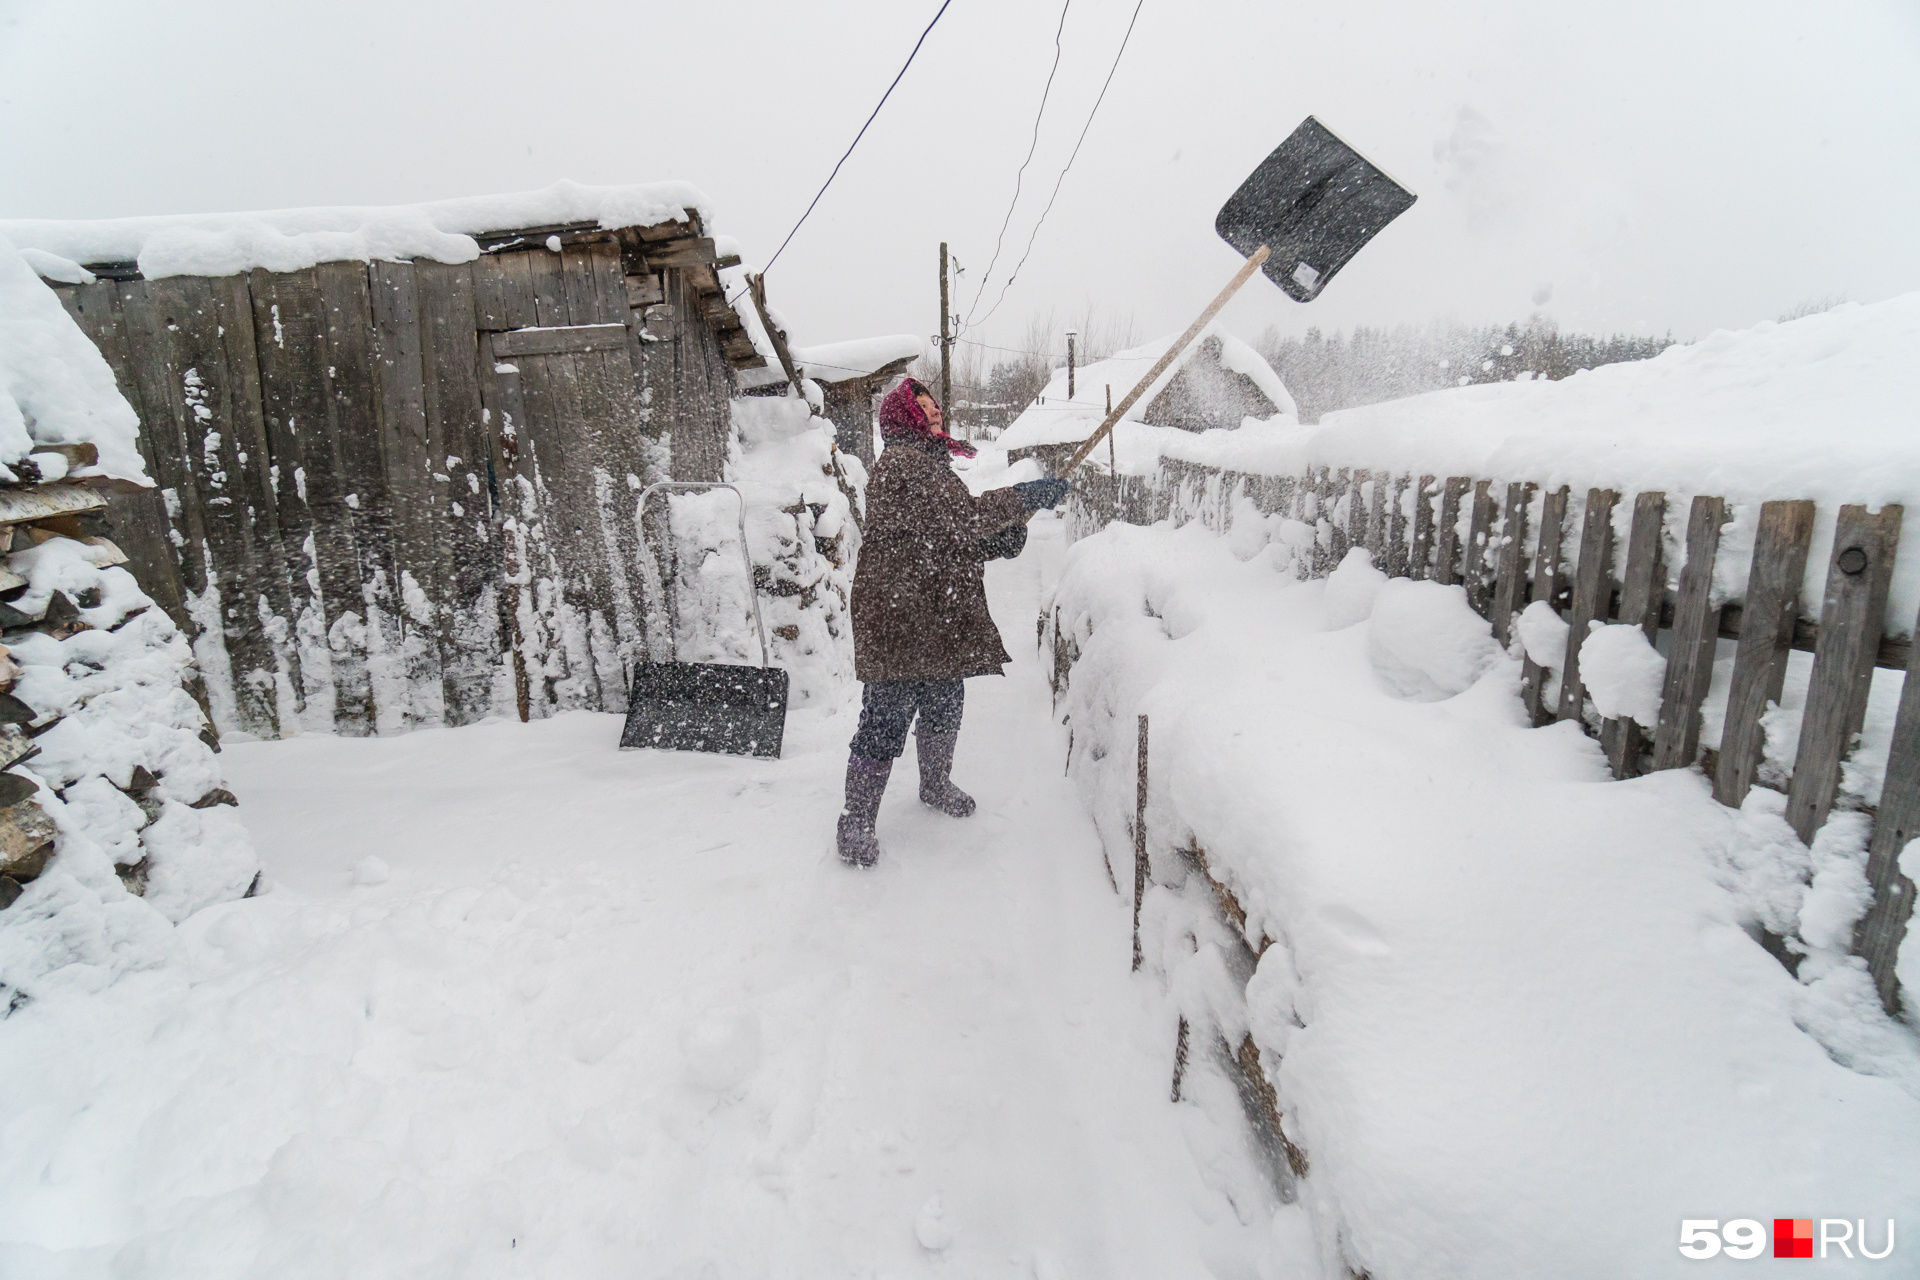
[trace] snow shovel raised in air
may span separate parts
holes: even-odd
[[[1110,408],[1100,426],[1055,473],[1064,478],[1080,465],[1134,404],[1178,358],[1258,268],[1291,297],[1302,303],[1313,300],[1334,276],[1381,229],[1415,202],[1417,197],[1341,139],[1311,115],[1262,162],[1225,203],[1216,218],[1216,233],[1249,259],[1226,286],[1119,403]]]
[[[1215,231],[1241,254],[1250,256],[1263,245],[1271,252],[1263,266],[1268,277],[1297,302],[1311,302],[1346,263],[1394,218],[1412,206],[1417,197],[1311,115],[1262,162],[1225,203],[1216,218]]]
[[[771,666],[746,535],[746,503],[741,491],[732,484],[695,482],[659,482],[644,489],[636,510],[643,516],[651,497],[658,491],[731,490],[740,502],[740,540],[752,615],[763,661],[759,667],[716,663],[646,662],[636,668],[620,747],[703,751],[777,758],[781,755],[789,690],[788,672]]]

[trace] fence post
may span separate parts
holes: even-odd
[[[1562,671],[1558,720],[1581,720],[1583,713],[1584,689],[1579,677],[1579,652],[1593,620],[1606,618],[1611,585],[1610,570],[1612,547],[1611,512],[1619,497],[1615,491],[1595,488],[1589,490],[1584,510],[1582,536],[1569,613],[1569,631]]]
[[[1339,565],[1352,545],[1348,529],[1352,519],[1352,502],[1350,497],[1355,491],[1352,471],[1343,467],[1336,474],[1324,506],[1331,531],[1327,562],[1323,574]],[[1340,520],[1340,502],[1343,497],[1349,497],[1346,523]]]
[[[1909,840],[1920,833],[1920,643],[1911,652],[1893,734],[1878,811],[1869,848],[1867,877],[1873,891],[1873,903],[1855,930],[1854,952],[1866,959],[1877,992],[1888,1015],[1897,1016],[1900,999],[1894,967],[1915,902],[1915,882],[1900,872],[1899,857]]]
[[[1314,475],[1312,494],[1313,498],[1313,516],[1307,521],[1315,527],[1315,539],[1313,545],[1313,577],[1325,577],[1329,569],[1329,558],[1339,533],[1333,526],[1336,482],[1329,468],[1322,465]],[[1323,544],[1321,529],[1322,521],[1327,525]]]
[[[1360,468],[1352,472],[1348,512],[1347,526],[1349,547],[1367,547],[1367,538],[1369,526],[1367,505],[1365,495],[1372,474],[1368,469]]]
[[[1660,491],[1646,491],[1635,496],[1625,566],[1622,576],[1618,623],[1641,627],[1651,645],[1656,642],[1665,590],[1664,548],[1665,493]],[[1631,718],[1619,718],[1602,722],[1602,741],[1614,778],[1621,779],[1639,773],[1641,756],[1649,749],[1647,728]]]
[[[1803,842],[1809,843],[1826,818],[1837,792],[1843,758],[1861,727],[1882,632],[1889,584],[1904,509],[1898,504],[1886,504],[1878,515],[1869,515],[1865,506],[1843,506],[1839,513],[1824,594],[1821,623],[1788,798],[1787,817]]]
[[[1558,592],[1565,516],[1569,495],[1568,486],[1543,494],[1543,508],[1537,536],[1531,585],[1531,600],[1543,601],[1556,608],[1555,598]],[[1554,711],[1545,705],[1544,693],[1547,669],[1528,657],[1523,660],[1523,700],[1534,726],[1542,726],[1553,721]]]
[[[1768,703],[1779,700],[1784,684],[1815,513],[1812,501],[1773,501],[1762,504],[1738,641],[1714,783],[1715,800],[1739,808],[1749,791],[1763,753],[1764,737],[1760,722]]]
[[[1709,689],[1718,635],[1719,609],[1711,606],[1713,572],[1721,529],[1727,518],[1725,501],[1718,497],[1695,496],[1690,510],[1685,563],[1681,572],[1668,661],[1663,687],[1660,718],[1655,735],[1653,769],[1685,768],[1694,762],[1698,749],[1701,706]]]
[[[1400,475],[1393,480],[1387,518],[1387,562],[1383,569],[1389,576],[1400,577],[1408,576],[1407,519],[1403,509],[1404,495],[1410,483],[1410,476]]]
[[[1138,971],[1144,962],[1140,934],[1140,924],[1144,892],[1148,877],[1148,854],[1146,820],[1149,775],[1148,768],[1149,726],[1148,715],[1140,713],[1137,725],[1137,785],[1135,827],[1135,886],[1132,928],[1132,970]]]
[[[1182,1084],[1189,1057],[1189,1023],[1183,1014],[1178,1018],[1176,1037],[1175,1056],[1170,1093],[1172,1102],[1177,1103],[1182,1100]]]
[[[1491,603],[1486,556],[1492,526],[1493,504],[1488,479],[1474,482],[1468,544],[1465,552],[1464,579],[1470,606],[1484,618],[1489,616]]]
[[[1368,510],[1367,547],[1375,567],[1386,571],[1390,553],[1388,543],[1388,525],[1390,478],[1385,472],[1372,476]]]
[[[1433,532],[1433,512],[1429,501],[1436,478],[1431,475],[1421,475],[1418,480],[1415,491],[1410,571],[1409,576],[1417,580],[1424,580],[1432,576]]]
[[[1461,581],[1458,524],[1461,500],[1473,485],[1472,478],[1456,476],[1446,479],[1439,515],[1439,528],[1437,532],[1438,553],[1433,578],[1443,585],[1455,585]]]
[[[1497,562],[1491,621],[1494,638],[1504,649],[1509,643],[1512,617],[1518,608],[1524,577],[1524,545],[1528,509],[1535,486],[1530,483],[1510,482],[1507,487],[1503,516],[1502,541]]]

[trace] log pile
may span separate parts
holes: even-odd
[[[137,582],[107,520],[110,495],[154,491],[137,446],[142,425],[103,359],[21,257],[0,239],[0,1018],[52,984],[94,987],[121,972],[160,961],[171,945],[169,926],[205,906],[246,895],[257,881],[257,860],[222,777],[192,649],[176,622]]]
[[[198,699],[185,639],[121,567],[127,559],[108,537],[104,496],[82,481],[0,489],[0,665],[0,909],[11,907],[52,864],[64,841],[85,842],[107,856],[127,891],[144,895],[156,877],[173,888],[165,915],[203,904],[208,890],[192,867],[169,866],[207,825],[203,816],[174,817],[171,810],[200,811],[238,803],[221,782],[213,756],[219,745]],[[214,887],[238,897],[255,877],[238,821],[217,824],[231,866]]]

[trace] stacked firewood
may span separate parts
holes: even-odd
[[[122,567],[127,558],[109,537],[104,494],[87,482],[55,482],[0,489],[0,821],[0,910],[13,907],[50,868],[67,870],[83,882],[111,868],[127,891],[143,896],[160,887],[155,905],[176,921],[205,902],[248,892],[257,871],[238,818],[209,820],[205,810],[237,803],[221,782],[213,753],[218,750],[184,635]],[[75,467],[91,464],[92,445],[62,446]]]

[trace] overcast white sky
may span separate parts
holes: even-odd
[[[1257,280],[1228,314],[1241,333],[1418,321],[1441,315],[1506,322],[1540,309],[1568,328],[1672,332],[1682,339],[1771,317],[1814,295],[1873,300],[1920,287],[1920,5],[1911,0],[1448,1],[1147,0],[1111,91],[1007,304],[973,338],[1017,343],[1033,310],[1092,306],[1134,313],[1144,334],[1181,328],[1239,262],[1211,231],[1218,205],[1306,114],[1316,114],[1419,193],[1419,201],[1306,307]],[[80,217],[409,201],[547,185],[685,178],[704,188],[751,261],[770,257],[903,60],[939,1],[620,3],[200,0],[0,0],[0,216]],[[967,313],[1025,153],[1061,10],[1054,1],[955,0],[878,121],[768,280],[799,342],[937,328],[937,245],[944,237],[967,268],[957,310]],[[1007,252],[1016,256],[1111,63],[1134,0],[1070,0],[1060,70]]]

